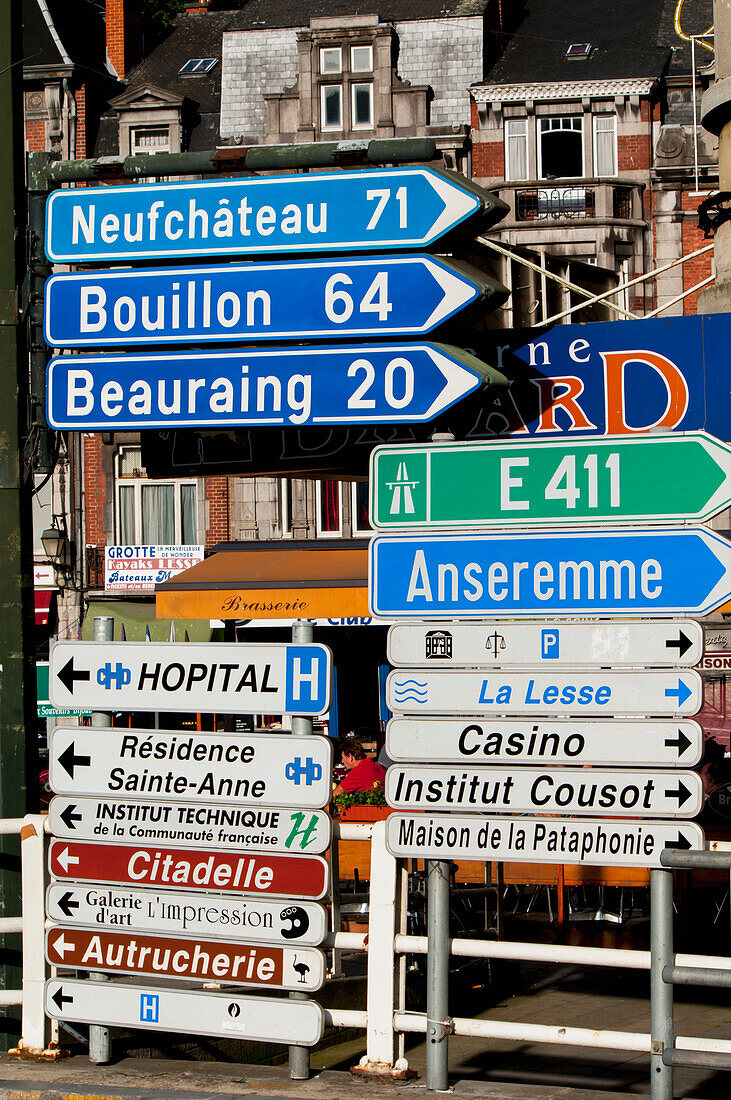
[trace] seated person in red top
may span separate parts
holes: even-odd
[[[377,785],[383,785],[385,777],[385,769],[367,756],[360,741],[353,737],[346,737],[339,740],[339,746],[343,766],[347,769],[347,773],[333,791],[335,798],[342,793],[349,793],[370,789]]]

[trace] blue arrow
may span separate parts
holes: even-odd
[[[502,201],[463,178],[418,166],[391,169],[275,176],[257,178],[56,191],[48,200],[46,244],[48,258],[54,261],[175,258],[325,252],[426,247],[469,219],[491,224],[508,212]]]
[[[47,374],[47,411],[49,422],[58,429],[94,430],[192,426],[275,425],[393,423],[427,421],[478,388],[485,379],[500,383],[502,376],[464,351],[439,344],[402,343],[309,348],[278,348],[256,351],[62,356],[51,359]],[[110,403],[104,396],[112,386],[116,399]]]
[[[669,614],[710,611],[731,600],[731,543],[703,526],[676,527],[605,530],[589,529],[543,533],[447,535],[389,535],[372,538],[369,551],[369,605],[373,616],[427,619],[613,614],[628,615],[635,613]],[[680,702],[687,698],[687,686],[681,680],[676,693]]]
[[[677,697],[677,702],[678,708],[682,707],[683,703],[692,695],[692,691],[679,677],[677,689],[671,688],[666,688],[664,693],[666,697]]]
[[[223,264],[211,267],[159,268],[52,275],[45,287],[45,339],[51,347],[90,347],[286,340],[421,334],[431,331],[459,312],[487,297],[502,301],[508,295],[503,286],[476,270],[433,257],[417,255],[362,259],[339,258],[257,264]]]

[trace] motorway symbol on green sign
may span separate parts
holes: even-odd
[[[450,443],[421,446],[385,446],[374,449],[371,458],[371,520],[378,529],[413,527],[480,528],[492,525],[523,527],[557,523],[704,520],[718,513],[731,503],[731,448],[703,432],[657,436],[621,437],[565,442],[490,442],[475,444]]]

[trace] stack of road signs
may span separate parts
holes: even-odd
[[[323,810],[331,796],[332,748],[328,738],[277,733],[245,735],[133,729],[55,728],[50,741],[50,782],[55,795],[48,813],[53,839],[49,853],[47,960],[58,968],[135,975],[145,980],[176,979],[248,988],[310,992],[320,988],[325,977],[326,910],[319,903],[329,889],[328,864],[322,857],[331,840],[330,818]],[[331,653],[323,645],[163,645],[60,642],[51,649],[50,680],[52,701],[70,700],[95,710],[121,710],[324,713],[331,699]],[[92,982],[56,978],[47,983],[47,1013],[61,1019],[313,1045],[323,1034],[323,1013],[318,1003],[255,999],[158,987],[109,985],[102,1000]]]
[[[461,349],[428,343],[352,344],[341,340],[419,338],[466,309],[492,308],[508,294],[502,286],[473,268],[426,254],[402,251],[430,247],[456,230],[477,229],[500,219],[507,209],[500,200],[458,176],[418,166],[380,171],[330,173],[54,192],[48,203],[46,248],[49,259],[63,262],[169,260],[254,256],[277,257],[273,261],[70,273],[50,277],[45,292],[45,337],[50,346],[69,349],[154,347],[172,350],[132,355],[59,356],[49,363],[47,415],[53,427],[82,430],[224,425],[281,425],[383,423],[429,420],[489,380],[505,382],[501,375]],[[185,345],[253,343],[265,343],[266,351],[185,352]],[[375,257],[323,256],[330,253],[395,251],[400,254]],[[306,348],[288,345],[313,339],[331,341],[331,346]]]
[[[702,706],[702,683],[691,667],[703,656],[700,624],[687,620],[623,621],[610,616],[657,615],[716,607],[727,598],[731,546],[703,528],[611,528],[631,521],[705,518],[729,504],[730,450],[699,432],[695,435],[550,443],[435,444],[424,447],[382,447],[373,452],[371,468],[372,517],[377,528],[419,527],[421,533],[377,536],[371,546],[369,583],[372,613],[425,621],[399,624],[390,629],[388,703],[395,715],[388,727],[386,798],[393,809],[444,812],[390,815],[386,842],[395,856],[476,858],[657,867],[663,847],[700,848],[704,834],[690,820],[703,808],[702,781],[693,768],[702,756],[702,730],[690,719]],[[489,533],[490,526],[519,525],[527,529],[503,535]],[[471,535],[432,533],[432,528],[458,530],[487,527]],[[562,531],[564,525],[595,522],[608,526]],[[603,616],[573,623],[547,616]]]

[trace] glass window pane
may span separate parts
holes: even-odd
[[[331,85],[322,87],[322,128],[342,128],[342,88],[338,85]]]
[[[339,533],[341,528],[340,509],[340,482],[332,480],[319,482],[320,506],[320,531],[325,532]]]
[[[135,486],[120,486],[119,493],[118,539],[120,545],[137,545],[137,540],[135,518]]]
[[[368,84],[358,84],[353,86],[353,126],[366,127],[372,125],[372,85]]]
[[[541,177],[545,179],[579,177],[583,176],[583,136],[581,119],[562,116],[557,118],[541,120],[540,147]]]
[[[196,515],[196,486],[182,484],[180,488],[181,536],[181,544],[186,545],[196,545],[198,541]]]
[[[516,120],[507,120],[505,126],[506,162],[506,180],[528,180],[528,157],[527,120],[518,119]]]
[[[341,49],[337,47],[325,48],[320,50],[320,71],[322,74],[333,73],[340,73],[342,70],[342,60]]]
[[[145,485],[141,486],[142,500],[142,541],[147,544],[169,545],[177,543],[175,535],[175,506],[174,485]]]
[[[615,116],[608,115],[594,117],[595,145],[595,161],[594,172],[596,176],[616,176],[616,168]]]
[[[356,72],[371,72],[373,67],[372,58],[372,47],[368,45],[366,46],[355,46],[351,48],[351,71]]]
[[[145,469],[142,463],[141,452],[141,448],[131,447],[126,447],[120,450],[119,459],[119,477],[136,477],[145,476]]]
[[[367,482],[355,482],[353,488],[353,508],[354,530],[356,533],[367,532],[372,530],[369,517],[369,486]]]

